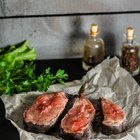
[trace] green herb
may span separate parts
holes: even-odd
[[[38,77],[35,73],[35,71],[36,65],[35,67],[34,61],[36,58],[36,53],[34,48],[32,48],[32,49],[28,47],[29,43],[28,39],[27,41],[26,39],[21,45],[17,47],[17,45],[15,46],[11,46],[8,48],[1,48],[0,51],[0,94],[7,94],[12,95],[15,93],[25,92],[30,91],[47,91],[50,85],[55,83],[58,82],[62,84],[64,83],[64,80],[68,79],[68,75],[66,74],[64,70],[59,69],[56,73],[57,74],[52,74],[49,67],[41,74]]]

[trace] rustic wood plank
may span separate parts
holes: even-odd
[[[128,11],[140,11],[140,1],[138,0],[116,0],[118,1],[110,0],[67,0],[40,0],[42,1],[36,0],[1,0],[0,3],[0,16],[8,16],[27,15],[44,15],[61,14],[80,13],[88,13],[105,12],[109,12]]]
[[[91,23],[95,23],[99,24],[101,37],[105,40],[106,48],[106,55],[110,55],[119,54],[120,46],[121,43],[124,39],[124,34],[126,26],[133,26],[136,31],[136,40],[140,43],[140,30],[139,26],[140,20],[140,14],[129,14],[125,15],[105,15],[91,16],[87,16],[57,17],[35,18],[28,18],[6,19],[0,19],[0,47],[3,47],[7,45],[17,43],[22,41],[26,39],[30,40],[30,46],[35,48],[37,52],[37,58],[40,59],[66,58],[82,57],[82,52],[83,44],[88,35],[88,30]]]

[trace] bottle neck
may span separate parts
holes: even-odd
[[[91,34],[90,38],[93,40],[97,40],[98,36],[99,35],[93,36]]]
[[[133,44],[134,40],[135,39],[130,39],[126,38],[126,42],[129,44]]]

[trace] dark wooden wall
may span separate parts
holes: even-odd
[[[139,28],[140,20],[140,0],[116,0],[118,1],[110,0],[0,0],[0,47],[3,47],[12,44],[20,42],[26,39],[30,40],[30,46],[35,48],[37,52],[37,59],[43,59],[66,58],[81,57],[82,55],[83,44],[88,35],[89,26],[93,23],[97,23],[100,28],[100,36],[104,39],[105,43],[106,51],[106,55],[118,55],[120,50],[121,42],[124,41],[124,36],[125,30],[127,26],[131,26],[135,28],[136,40],[138,42],[140,42],[140,26]]]

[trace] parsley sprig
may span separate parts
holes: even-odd
[[[68,79],[68,75],[66,74],[64,70],[58,69],[60,70],[57,70],[56,74],[52,74],[51,71],[50,67],[49,67],[42,73],[38,76],[35,74],[35,70],[36,66],[34,63],[34,61],[36,58],[36,53],[34,48],[29,48],[29,41],[27,40],[25,40],[21,45],[17,47],[17,45],[13,46],[11,46],[8,48],[1,48],[0,51],[0,94],[7,94],[11,95],[22,92],[33,91],[47,91],[50,85],[51,85],[57,82],[63,84],[64,84],[64,80]]]

